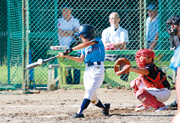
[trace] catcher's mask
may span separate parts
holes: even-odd
[[[155,55],[156,54],[152,51],[148,49],[141,49],[137,51],[136,54],[135,59],[137,64],[139,68],[143,68],[146,64],[146,57],[149,57],[154,59]],[[140,58],[142,56],[144,56],[144,58],[141,58],[141,61]]]
[[[172,17],[168,20],[167,20],[166,24],[166,28],[170,36],[171,35],[177,35],[178,31],[178,27],[177,29],[178,25],[180,25],[180,16],[177,15]],[[173,25],[174,25],[174,26],[173,27]]]

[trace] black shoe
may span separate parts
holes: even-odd
[[[70,118],[85,118],[83,114],[80,114],[76,113]]]
[[[166,106],[170,108],[173,107],[177,107],[177,102],[175,101],[170,104]]]
[[[104,116],[105,116],[109,115],[110,103],[106,103],[104,104],[106,108],[105,110],[102,110]]]

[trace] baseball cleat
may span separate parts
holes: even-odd
[[[83,114],[80,114],[76,113],[70,118],[85,118]]]
[[[162,107],[161,107],[154,111],[154,112],[158,112],[163,110],[167,110],[167,108],[168,107],[164,106]]]
[[[176,108],[177,106],[177,102],[175,101],[170,104],[166,106],[169,108]]]
[[[152,109],[154,108],[150,106],[146,107],[142,106],[144,105],[140,105],[136,107],[135,110],[136,111],[141,111],[151,109]]]
[[[110,103],[106,103],[104,104],[106,108],[105,110],[102,110],[104,116],[105,116],[109,115]]]

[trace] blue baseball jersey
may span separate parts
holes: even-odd
[[[92,40],[90,41],[94,41],[99,42],[95,44],[87,47],[83,49],[80,50],[80,54],[81,53],[85,56],[84,61],[86,63],[93,62],[97,62],[99,61],[104,62],[105,58],[105,50],[104,45],[100,38],[98,37],[97,37]]]
[[[176,71],[177,71],[177,68],[180,67],[180,45],[175,51],[173,57],[172,56],[171,61],[169,67]]]

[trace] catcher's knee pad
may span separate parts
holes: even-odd
[[[156,108],[164,106],[165,105],[161,102],[160,102],[152,95],[147,91],[144,89],[139,89],[136,93],[136,98],[140,100],[142,104],[146,106],[150,106]]]
[[[138,86],[139,86],[141,81],[139,80],[141,79],[135,79],[130,82],[130,87],[134,89],[134,93],[135,93],[139,90]]]
[[[136,93],[136,98],[140,98],[142,101],[144,97],[145,98],[148,94],[148,92],[144,89],[139,89]]]

